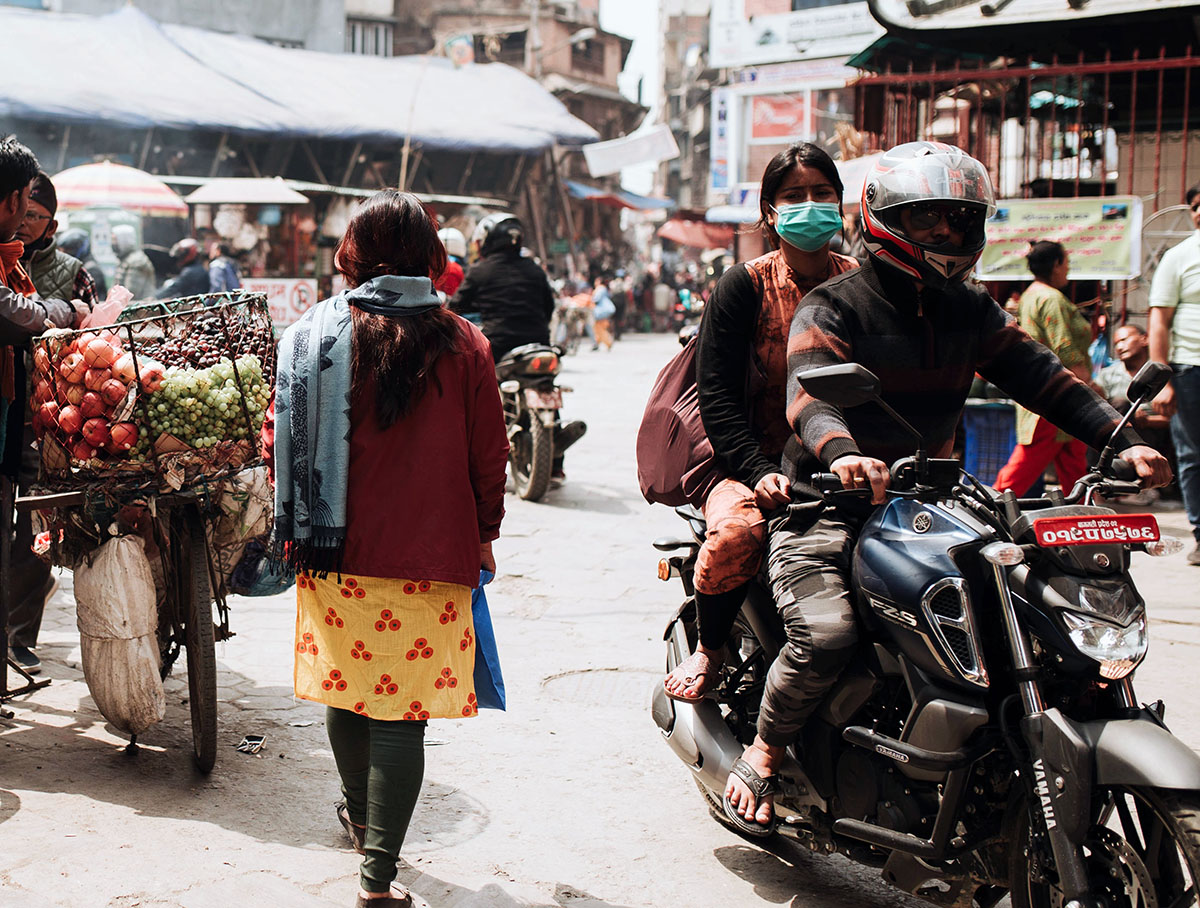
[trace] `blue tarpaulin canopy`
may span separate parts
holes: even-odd
[[[296,137],[359,140],[402,140],[407,136],[425,148],[467,151],[534,153],[554,144],[577,145],[598,141],[598,134],[529,76],[504,64],[469,64],[456,69],[448,59],[430,56],[382,58],[281,48],[254,39],[181,26],[163,26],[132,6],[98,18],[0,7],[0,30],[6,46],[0,58],[0,115],[42,121],[102,123],[118,127],[199,129]],[[47,49],[63,64],[53,66]]]
[[[595,202],[612,207],[640,210],[661,210],[675,207],[675,202],[671,199],[643,196],[622,189],[614,191],[571,180],[564,180],[571,197]]]

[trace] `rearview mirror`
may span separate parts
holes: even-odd
[[[839,407],[854,407],[880,399],[880,380],[867,369],[856,363],[846,363],[817,368],[799,374],[798,379],[804,390],[811,396]]]
[[[1152,361],[1147,361],[1131,381],[1127,391],[1127,398],[1132,402],[1144,397],[1153,398],[1165,387],[1172,374],[1171,368],[1163,363]]]

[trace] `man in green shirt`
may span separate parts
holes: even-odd
[[[1175,374],[1173,380],[1154,401],[1156,411],[1169,417],[1178,466],[1178,479],[1187,517],[1197,544],[1188,557],[1189,564],[1200,566],[1200,232],[1195,233],[1165,253],[1153,277],[1150,295],[1150,359],[1170,364]],[[1191,210],[1192,225],[1200,230],[1200,183],[1187,190],[1185,201]]]

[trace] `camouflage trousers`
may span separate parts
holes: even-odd
[[[768,672],[757,729],[760,737],[769,744],[783,747],[793,742],[807,719],[836,681],[855,651],[858,635],[849,581],[851,554],[862,522],[827,509],[814,522],[810,519],[773,526],[767,543],[766,574],[788,638]]]

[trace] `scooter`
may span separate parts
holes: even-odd
[[[1112,440],[1071,493],[1024,499],[995,491],[963,471],[958,460],[928,458],[920,435],[881,399],[878,378],[854,363],[813,370],[798,377],[807,394],[840,407],[878,405],[915,441],[916,454],[894,464],[886,503],[869,512],[853,553],[851,577],[861,638],[859,652],[792,744],[779,771],[773,823],[762,834],[787,836],[822,854],[838,853],[881,870],[887,882],[938,905],[989,908],[1009,893],[1014,908],[1095,908],[1196,905],[1200,878],[1200,757],[1170,733],[1162,701],[1141,705],[1132,678],[1148,649],[1146,605],[1129,575],[1131,552],[1162,556],[1182,550],[1181,541],[1161,535],[1152,514],[1117,514],[1095,500],[1137,490],[1131,466],[1114,457]],[[652,715],[667,744],[687,767],[716,819],[736,829],[722,797],[732,765],[753,738],[767,671],[787,639],[768,589],[754,583],[740,611],[716,688],[699,703],[673,701],[656,681]],[[658,540],[660,579],[680,578],[687,596],[666,629],[668,671],[688,657],[697,645],[692,574],[705,527],[698,510],[677,508],[691,530],[687,538]],[[1129,385],[1132,404],[1117,431],[1164,386],[1170,370],[1150,362]],[[844,491],[836,476],[818,473],[811,480],[828,507],[869,508],[870,491]]]
[[[495,366],[510,446],[510,470],[519,498],[538,502],[557,478],[562,477],[563,454],[586,433],[586,424],[579,420],[563,423],[560,418],[564,392],[572,390],[557,383],[562,353],[560,348],[535,343],[519,346],[507,352]]]

